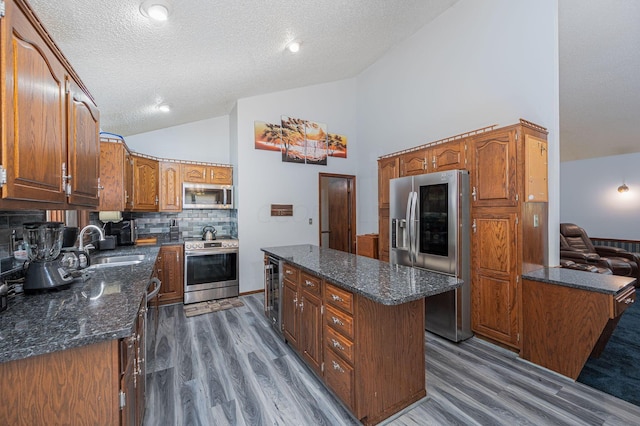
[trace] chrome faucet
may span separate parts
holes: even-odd
[[[79,236],[79,244],[78,248],[81,252],[82,251],[88,248],[84,246],[83,240],[85,231],[90,228],[98,231],[100,236],[100,241],[104,241],[105,239],[104,233],[102,229],[102,228],[99,227],[91,224],[86,226],[80,231]]]

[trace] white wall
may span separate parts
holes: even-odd
[[[227,164],[231,163],[230,158],[229,116],[222,116],[135,135],[127,136],[125,140],[128,147],[134,151],[162,158],[219,163]]]
[[[632,240],[640,240],[640,227],[638,220],[640,211],[640,153],[629,154],[560,163],[560,192],[561,196],[560,221],[574,223],[584,228],[590,237]],[[617,188],[624,182],[630,188],[629,192],[622,194],[617,192]]]
[[[312,86],[238,100],[237,106],[237,142],[238,162],[237,173],[238,228],[241,247],[240,266],[240,291],[244,292],[263,288],[263,254],[259,248],[279,245],[319,243],[318,211],[319,207],[319,173],[355,174],[361,153],[356,132],[356,117],[355,80],[349,79],[332,83]],[[329,157],[327,166],[309,165],[282,162],[280,152],[254,149],[254,121],[279,123],[282,115],[305,119],[326,124],[329,132],[347,136],[348,155],[346,159]],[[293,204],[294,217],[270,217],[270,204]],[[360,184],[356,178],[357,192]]]
[[[376,210],[377,202],[377,187],[372,184],[377,173],[376,160],[378,156],[493,124],[503,126],[517,123],[520,117],[546,127],[549,131],[550,230],[549,234],[551,263],[557,262],[558,250],[554,241],[558,241],[558,182],[559,178],[558,113],[559,94],[558,87],[557,0],[547,0],[532,2],[504,0],[461,0],[434,21],[421,29],[411,38],[395,48],[359,76],[357,98],[358,138],[368,151],[362,150],[359,163],[358,179],[371,185],[359,189],[359,212]],[[377,218],[359,215],[359,232],[376,232]]]

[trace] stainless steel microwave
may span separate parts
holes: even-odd
[[[220,185],[192,183],[183,183],[183,209],[234,209],[234,203],[233,185]]]

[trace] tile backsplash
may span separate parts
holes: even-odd
[[[9,257],[11,252],[9,248],[11,235],[15,229],[16,239],[22,239],[23,233],[23,223],[46,221],[46,212],[42,210],[22,210],[20,211],[0,211],[0,258]]]
[[[210,225],[215,227],[218,235],[226,235],[237,236],[237,210],[221,210],[193,209],[175,213],[135,212],[123,212],[123,219],[136,219],[138,230],[138,237],[143,236],[157,234],[168,234],[172,220],[175,220],[181,237],[201,237],[203,227]],[[92,223],[101,224],[98,218],[98,213],[91,213],[90,219]]]

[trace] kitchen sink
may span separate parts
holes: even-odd
[[[98,268],[111,267],[131,265],[141,263],[145,259],[145,255],[141,254],[135,255],[130,255],[108,256],[92,259],[92,263],[88,268]]]

